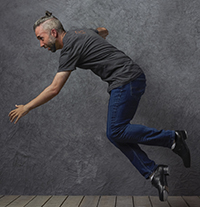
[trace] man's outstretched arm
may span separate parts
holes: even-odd
[[[60,91],[64,85],[68,78],[71,72],[72,71],[67,71],[65,72],[60,72],[56,74],[52,83],[41,93],[34,99],[25,105],[14,105],[17,107],[9,113],[10,120],[12,123],[15,119],[15,125],[19,120],[20,118],[24,116],[31,110],[47,102],[57,95]]]
[[[103,27],[99,27],[95,30],[97,30],[99,35],[103,38],[106,39],[106,38],[109,33],[107,29]]]

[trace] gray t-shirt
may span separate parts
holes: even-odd
[[[112,45],[110,44],[93,30],[83,28],[85,29],[77,29],[68,31],[63,39],[63,47],[60,54],[59,65],[58,72],[75,70],[77,67],[83,69],[90,69],[104,81],[105,81],[109,84],[108,88],[108,92],[115,88],[123,85],[137,78],[143,72],[139,66],[132,61],[129,57]]]

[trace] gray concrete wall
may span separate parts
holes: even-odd
[[[9,123],[8,114],[15,104],[25,104],[39,94],[44,88],[50,84],[56,72],[58,65],[59,51],[55,54],[39,48],[39,43],[32,29],[33,23],[48,10],[61,20],[66,29],[73,26],[95,28],[101,26],[106,27],[110,33],[107,40],[126,53],[143,68],[147,77],[147,90],[141,101],[134,123],[143,124],[160,129],[186,129],[189,135],[188,144],[191,150],[192,160],[192,165],[191,169],[185,169],[180,159],[168,149],[153,147],[142,146],[149,156],[158,163],[169,164],[171,171],[169,179],[170,195],[200,195],[199,139],[200,129],[199,125],[200,121],[200,82],[199,62],[200,52],[200,1],[196,0],[90,0],[54,0],[46,1],[34,0],[30,1],[24,0],[2,0],[0,6],[1,27],[0,38],[1,51],[0,56],[0,104],[1,108],[0,123],[0,194],[66,194],[109,195],[113,194],[122,195],[157,195],[156,189],[152,188],[150,182],[144,179],[119,150],[114,147],[106,138],[106,125],[107,105],[109,97],[106,91],[107,85],[89,71],[78,70],[71,75],[69,80],[58,96],[48,103],[32,111],[16,125]]]

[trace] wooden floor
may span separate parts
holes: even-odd
[[[0,207],[200,207],[200,196],[174,196],[168,197],[168,201],[164,202],[159,201],[158,197],[152,196],[21,196],[8,195],[4,196],[0,196]]]

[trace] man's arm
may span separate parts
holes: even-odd
[[[107,29],[103,27],[99,27],[95,30],[97,30],[99,35],[103,38],[106,39],[106,38],[109,33]]]
[[[16,118],[15,125],[19,120],[20,118],[24,116],[31,110],[47,102],[57,95],[60,91],[64,85],[68,78],[71,72],[72,71],[67,71],[65,72],[60,72],[56,74],[53,81],[50,86],[49,86],[41,93],[34,99],[25,105],[15,105],[16,107],[17,108],[13,110],[9,113],[10,121],[13,122]]]

